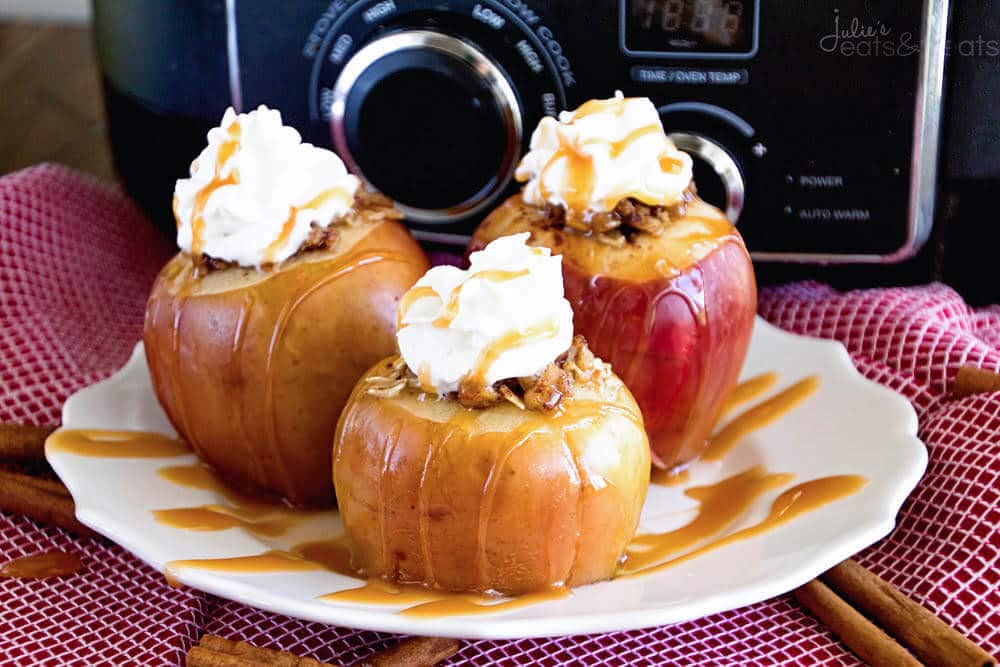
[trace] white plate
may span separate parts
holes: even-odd
[[[476,638],[506,638],[614,631],[677,622],[748,605],[789,591],[890,533],[899,508],[926,468],[926,450],[916,436],[918,419],[906,399],[859,376],[841,344],[788,334],[758,319],[742,377],[775,370],[781,378],[773,392],[811,374],[821,377],[818,391],[776,423],[752,434],[720,463],[699,463],[692,467],[690,484],[708,484],[761,463],[770,471],[794,473],[797,482],[833,474],[859,474],[870,480],[862,490],[757,537],[729,545],[662,572],[577,588],[570,598],[484,615],[420,619],[396,615],[397,608],[326,603],[316,596],[357,585],[357,581],[325,571],[239,575],[192,569],[178,569],[177,578],[186,585],[261,608],[313,621],[388,632]],[[169,560],[241,556],[339,534],[339,524],[333,511],[306,523],[285,537],[266,541],[237,528],[218,532],[189,532],[158,524],[151,510],[218,502],[215,493],[173,485],[156,474],[159,467],[194,461],[193,455],[171,459],[88,458],[49,450],[48,459],[75,497],[78,519],[162,571]],[[109,379],[81,391],[68,400],[63,411],[64,428],[134,429],[174,434],[154,397],[140,344],[125,367]],[[695,504],[677,487],[652,486],[640,525],[666,530],[690,521]],[[761,497],[731,531],[763,519],[778,490]]]

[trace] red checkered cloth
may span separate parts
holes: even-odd
[[[943,285],[839,293],[820,284],[801,283],[762,292],[760,314],[787,330],[841,340],[864,375],[909,397],[920,415],[920,435],[930,449],[929,471],[904,508],[894,534],[858,556],[861,562],[994,653],[1000,648],[1000,585],[997,526],[1000,515],[1000,392],[952,400],[946,391],[958,367],[965,363],[1000,371],[1000,307],[972,311],[955,292]],[[121,367],[139,336],[146,293],[155,274],[172,251],[122,193],[58,166],[42,166],[0,178],[0,420],[55,424],[65,397]],[[390,635],[306,622],[257,610],[192,590],[169,588],[162,576],[120,548],[102,539],[80,540],[54,528],[0,512],[0,560],[56,549],[77,551],[85,561],[82,575],[47,581],[0,580],[0,664],[176,664],[205,631],[347,665],[394,641]],[[818,622],[786,596],[687,623],[636,631],[560,638],[467,642],[452,663],[625,664],[857,664],[857,659]]]

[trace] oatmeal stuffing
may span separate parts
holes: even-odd
[[[548,412],[554,411],[563,399],[572,395],[574,382],[583,381],[604,377],[610,373],[610,367],[594,356],[583,337],[577,335],[567,351],[536,376],[504,380],[489,386],[482,386],[472,381],[461,381],[458,392],[447,396],[458,400],[464,407],[484,409],[506,401],[521,409]],[[377,397],[395,397],[407,389],[422,392],[420,381],[407,366],[402,357],[395,357],[386,362],[383,373],[366,377],[367,393]]]
[[[598,242],[616,247],[622,247],[641,233],[646,233],[656,237],[660,236],[673,219],[682,217],[685,213],[687,204],[695,198],[696,191],[693,181],[683,194],[679,202],[670,206],[651,206],[633,198],[622,199],[612,211],[590,214],[585,216],[569,215],[564,207],[550,204],[544,208],[545,218],[545,227],[568,228],[581,233],[592,234]]]

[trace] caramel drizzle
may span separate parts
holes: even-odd
[[[437,293],[431,286],[414,286],[403,295],[397,310],[397,329],[401,329],[406,326],[403,321],[411,307],[418,301],[425,298],[437,297]]]
[[[191,254],[196,257],[203,253],[204,237],[204,210],[211,195],[221,187],[238,184],[239,176],[237,169],[232,169],[227,177],[222,178],[221,174],[225,165],[237,150],[241,137],[241,128],[237,119],[228,127],[226,140],[220,145],[214,167],[214,172],[212,180],[200,189],[195,196],[194,204],[191,215],[192,236],[191,241]]]
[[[490,588],[487,573],[486,562],[486,553],[488,542],[488,530],[493,511],[493,507],[501,472],[512,454],[536,435],[537,431],[530,430],[511,438],[513,444],[506,446],[494,460],[486,477],[480,497],[479,517],[477,523],[477,540],[476,561],[475,565],[478,576],[479,588],[483,590]]]
[[[481,271],[469,276],[467,280],[452,291],[447,302],[444,313],[433,321],[433,326],[439,328],[446,328],[450,326],[459,311],[459,300],[462,289],[472,280],[477,279],[495,283],[501,283],[513,280],[530,274],[528,269],[514,270],[491,269]]]
[[[187,455],[193,453],[183,441],[152,432],[76,429],[62,429],[53,434],[47,441],[47,447],[53,450],[78,456],[105,458],[169,458]]]
[[[773,397],[740,414],[711,438],[701,458],[706,461],[719,461],[740,441],[749,433],[760,429],[772,423],[814,393],[819,386],[819,377],[809,376],[787,388]]]
[[[568,184],[566,196],[564,197],[568,213],[587,210],[596,182],[596,171],[593,160],[593,156],[578,151],[569,147],[563,147],[556,151],[543,167],[538,178],[539,192],[542,198],[549,201],[553,200],[553,194],[545,185],[546,177],[550,169],[561,161],[565,162],[568,175]]]
[[[523,332],[516,330],[511,331],[491,342],[483,349],[474,367],[468,377],[475,383],[485,383],[486,375],[501,354],[511,349],[542,340],[555,337],[558,333],[558,326],[552,321],[547,321],[531,326]]]
[[[621,139],[617,141],[612,141],[601,138],[592,138],[584,141],[582,145],[588,145],[599,144],[608,146],[611,158],[616,158],[633,145],[638,140],[647,135],[662,132],[662,128],[654,124],[644,126],[640,127],[630,132]]]
[[[866,478],[856,475],[836,475],[811,480],[787,489],[776,498],[766,518],[755,524],[720,538],[673,559],[643,567],[637,563],[635,569],[627,570],[625,576],[634,576],[650,574],[685,563],[709,552],[762,534],[787,523],[800,516],[818,509],[837,500],[855,494],[868,483]]]
[[[571,443],[573,432],[564,432],[563,449],[568,459],[572,464],[572,471],[574,475],[573,482],[580,491],[577,498],[576,516],[577,516],[576,535],[572,560],[569,573],[566,580],[572,580],[575,574],[581,541],[583,537],[583,521],[586,498],[584,494],[584,481],[586,477],[583,470],[577,453],[579,449]],[[549,580],[553,581],[551,561],[550,556],[550,573]],[[640,431],[642,429],[641,422],[638,422]]]
[[[383,563],[389,563],[389,546],[386,510],[387,506],[384,486],[393,457],[401,436],[402,431],[405,425],[404,420],[399,419],[393,433],[390,437],[389,443],[384,452],[382,466],[377,484],[378,496],[378,517],[381,547],[381,559]]]
[[[242,378],[243,352],[245,342],[247,322],[254,306],[254,297],[248,292],[244,298],[236,325],[234,329],[229,358],[229,372],[233,378]],[[256,472],[252,479],[266,479],[266,475],[263,469],[263,462],[254,456],[247,430],[243,396],[245,384],[241,382],[236,382],[235,391],[239,394],[232,402],[237,411],[236,420],[240,434],[240,439],[245,455],[246,466],[253,468]]]
[[[180,333],[185,303],[188,297],[184,291],[176,296],[177,301],[172,319],[170,332],[171,360],[167,374],[171,389],[171,395],[176,407],[177,419],[180,423],[182,433],[186,435],[192,448],[199,453],[203,451],[199,444],[195,435],[188,422],[185,392],[181,391],[180,372],[181,359],[180,350]],[[159,314],[162,304],[162,300],[157,303],[157,316]]]
[[[586,117],[610,111],[620,116],[624,114],[625,108],[625,103],[633,100],[637,98],[611,98],[607,99],[593,99],[586,102],[576,109],[573,113],[571,123]]]
[[[512,270],[496,269],[488,269],[469,275],[465,282],[453,289],[448,298],[443,312],[432,322],[432,326],[439,328],[448,328],[458,314],[461,291],[468,282],[474,279],[484,280],[495,283],[502,283],[526,276],[530,273],[529,269]],[[423,298],[438,297],[438,293],[429,286],[417,286],[410,289],[402,298],[397,313],[397,329],[406,326],[403,321],[413,304]]]
[[[273,389],[274,379],[273,365],[275,352],[279,347],[292,316],[307,298],[330,283],[366,266],[385,261],[395,261],[406,262],[406,258],[395,253],[378,250],[372,250],[346,256],[323,277],[301,292],[297,297],[286,302],[275,323],[266,353],[264,372],[264,389],[263,396],[266,436],[276,470],[284,479],[286,484],[290,478],[286,461],[280,455],[280,445],[276,422],[276,408]]]
[[[683,161],[676,157],[665,153],[659,157],[659,165],[662,171],[672,174],[679,174],[683,168]]]
[[[304,210],[317,209],[329,201],[337,198],[350,205],[353,201],[353,195],[340,188],[332,188],[323,192],[304,204],[290,207],[288,216],[282,224],[278,237],[267,246],[264,252],[264,263],[273,263],[274,258],[288,239],[294,229],[298,214]]]
[[[567,213],[571,215],[580,215],[587,209],[593,196],[596,180],[596,172],[592,156],[581,151],[580,147],[587,145],[607,145],[611,159],[616,159],[636,142],[645,136],[664,132],[661,125],[649,124],[633,130],[617,141],[600,138],[585,139],[579,146],[563,145],[553,154],[542,168],[538,178],[539,192],[543,199],[553,200],[553,192],[545,187],[546,174],[561,161],[565,163],[568,176],[566,203]],[[579,120],[598,113],[612,112],[619,116],[624,114],[626,104],[631,98],[613,98],[604,100],[591,100],[578,107],[568,125],[573,125]],[[662,171],[673,174],[679,173],[684,164],[680,159],[665,153],[658,159]],[[632,197],[645,201],[649,199],[648,193],[630,192],[607,199],[603,202],[605,209],[610,209],[623,199]]]

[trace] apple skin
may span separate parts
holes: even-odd
[[[308,252],[272,270],[229,268],[196,277],[191,258],[182,252],[165,266],[152,288],[147,307],[143,339],[152,381],[159,401],[179,434],[235,488],[244,492],[280,496],[298,505],[322,507],[334,504],[330,446],[339,414],[354,384],[370,365],[395,350],[395,314],[399,299],[429,267],[425,254],[398,222],[377,220],[344,231],[334,250]]]
[[[635,396],[644,416],[654,464],[661,468],[679,468],[696,459],[704,448],[727,398],[738,379],[751,335],[756,309],[756,286],[751,260],[737,231],[717,209],[697,199],[689,204],[686,215],[674,220],[661,239],[645,235],[640,244],[623,249],[605,246],[591,238],[572,231],[545,228],[543,212],[514,196],[490,215],[475,233],[468,251],[479,250],[496,237],[527,231],[531,232],[530,244],[550,247],[557,254],[562,253],[566,297],[573,307],[575,331],[585,336],[595,354],[610,363]]]
[[[506,402],[486,409],[465,409],[455,400],[432,400],[409,387],[395,397],[372,397],[364,380],[359,383],[342,414],[334,445],[334,477],[339,509],[351,549],[352,565],[363,575],[454,592],[496,592],[513,595],[564,585],[578,585],[611,578],[635,532],[649,483],[649,448],[637,404],[622,382],[611,374],[601,382],[575,383],[573,394],[555,415],[520,409]],[[392,357],[373,368],[369,375],[376,375],[396,360]]]

